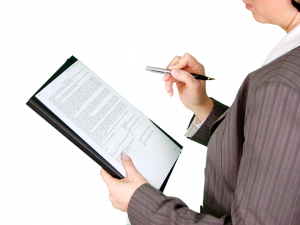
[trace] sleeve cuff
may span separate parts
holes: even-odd
[[[184,136],[188,137],[192,137],[197,131],[199,129],[206,119],[199,123],[200,124],[195,124],[196,118],[196,116],[195,116],[193,121],[188,128],[188,129],[184,135]]]

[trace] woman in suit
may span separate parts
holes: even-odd
[[[165,86],[169,96],[173,95],[172,83],[176,84],[182,104],[194,113],[185,135],[190,139],[208,147],[205,174],[204,201],[199,213],[190,210],[184,202],[177,198],[166,196],[149,184],[135,168],[129,156],[123,154],[122,161],[127,174],[126,178],[119,180],[112,177],[105,171],[101,169],[101,175],[107,185],[110,192],[109,198],[115,208],[127,211],[132,225],[151,224],[216,224],[300,224],[300,70],[300,8],[297,2],[289,0],[244,0],[247,9],[251,11],[254,17],[258,22],[276,24],[288,33],[268,56],[262,67],[251,73],[244,80],[231,107],[225,105],[207,96],[205,88],[205,81],[194,79],[190,73],[205,74],[204,66],[189,54],[185,54],[181,57],[177,56],[172,60],[168,67],[172,72],[164,77]]]

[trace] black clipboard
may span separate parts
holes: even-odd
[[[77,57],[71,56],[48,80],[28,101],[26,104],[33,110],[43,118],[57,130],[79,148],[99,165],[104,169],[111,175],[116,178],[121,179],[125,177],[116,169],[104,158],[89,145],[78,135],[71,129],[58,117],[41,102],[34,96],[50,83],[68,68],[77,61]],[[159,190],[163,192],[175,165],[179,157],[178,157],[170,171],[164,181]],[[150,121],[167,136],[181,149],[184,148],[180,144],[164,131],[156,124],[151,120]]]

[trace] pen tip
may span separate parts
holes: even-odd
[[[215,78],[209,78],[209,80],[215,80]]]

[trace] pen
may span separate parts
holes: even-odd
[[[197,74],[191,73],[193,76],[194,77],[199,80],[216,81],[215,80],[217,79],[215,77],[200,75]]]
[[[171,71],[167,69],[158,68],[156,67],[152,67],[146,66],[146,70],[152,72],[158,73],[166,75],[167,74],[171,74]],[[202,75],[191,73],[191,74],[195,79],[206,80],[214,80],[216,79],[212,78]]]

